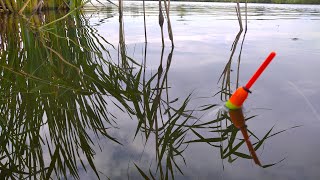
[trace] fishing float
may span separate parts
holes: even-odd
[[[248,82],[245,86],[240,87],[234,92],[230,98],[225,104],[226,107],[230,110],[240,109],[248,96],[248,93],[251,93],[250,89],[252,86],[256,81],[272,60],[273,60],[276,55],[276,53],[275,52],[271,52],[265,60],[260,66]]]
[[[250,89],[259,77],[276,55],[276,53],[275,52],[271,52],[265,60],[260,66],[245,86],[240,87],[234,92],[230,98],[225,104],[226,107],[230,110],[229,112],[230,118],[232,122],[236,128],[240,129],[252,158],[257,165],[261,166],[261,164],[251,142],[247,131],[247,127],[245,123],[245,119],[241,108],[244,102],[248,96],[248,93],[251,93]]]

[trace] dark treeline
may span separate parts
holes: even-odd
[[[320,4],[320,0],[240,0],[240,2],[245,2],[247,1],[249,3],[267,3],[284,4]],[[236,2],[236,0],[170,0],[173,1],[198,1],[205,2]]]

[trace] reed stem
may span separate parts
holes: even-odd
[[[167,18],[167,22],[169,37],[170,41],[171,39],[172,47],[174,47],[173,36],[171,24],[169,13],[170,8],[169,10],[169,8],[170,0],[168,0],[168,4],[167,5],[167,1],[165,0],[164,1],[165,9]]]
[[[6,7],[10,12],[14,12],[10,2],[10,0],[5,0]]]
[[[164,19],[162,11],[162,5],[161,0],[159,0],[159,24],[161,31],[162,45],[163,48],[165,46],[164,41],[163,27]]]
[[[31,0],[27,0],[27,3],[26,1],[20,10],[19,9],[19,14],[23,14],[22,13],[27,6]]]
[[[144,31],[145,39],[145,43],[147,43],[147,36],[146,25],[146,21],[145,8],[145,0],[143,0],[143,8],[144,22]]]
[[[2,1],[4,0],[0,0],[0,4],[2,8],[4,11],[8,11],[4,2]]]

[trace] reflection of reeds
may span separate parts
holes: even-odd
[[[183,173],[177,162],[178,157],[184,159],[182,155],[183,152],[187,146],[183,144],[188,129],[184,126],[191,117],[191,114],[187,113],[186,108],[190,97],[186,98],[186,99],[179,108],[173,108],[171,104],[175,102],[176,100],[169,102],[167,98],[169,93],[167,85],[168,75],[172,58],[173,47],[167,58],[165,67],[163,67],[163,58],[164,48],[162,48],[159,65],[157,73],[150,78],[147,82],[145,77],[142,76],[143,81],[142,94],[138,101],[133,100],[135,111],[140,112],[138,117],[139,121],[137,128],[136,135],[139,131],[143,131],[147,142],[151,134],[154,134],[155,141],[156,167],[159,173],[153,174],[151,170],[149,174],[152,176],[158,177],[158,179],[167,179],[169,175],[173,180],[175,176],[174,171],[176,169]],[[139,166],[135,165],[143,177],[148,177]],[[153,83],[155,87],[152,87]],[[145,76],[145,73],[142,74]]]
[[[264,168],[272,166],[282,161],[283,159],[275,163],[265,165],[261,165],[259,160],[256,155],[255,151],[259,149],[263,144],[266,140],[278,134],[286,131],[290,129],[298,127],[296,126],[271,134],[273,127],[267,132],[263,138],[258,138],[255,134],[245,127],[236,127],[234,123],[231,119],[231,111],[229,116],[227,112],[223,111],[219,111],[215,120],[200,124],[195,125],[196,128],[205,128],[202,126],[210,126],[208,127],[215,130],[209,132],[215,133],[219,133],[220,138],[206,138],[196,132],[194,132],[200,139],[189,141],[190,142],[205,142],[209,144],[214,147],[218,147],[220,150],[221,158],[224,159],[228,158],[228,162],[233,162],[239,158],[249,159],[253,159],[256,164]],[[241,36],[243,32],[243,28],[241,12],[239,1],[237,1],[236,9],[239,26],[239,31],[236,36],[231,48],[231,53],[228,61],[219,79],[222,83],[220,95],[222,100],[228,100],[231,95],[231,63],[232,61]],[[236,83],[236,87],[240,86],[239,85],[239,80],[241,57],[244,43],[247,31],[247,3],[245,3],[245,31],[242,40],[239,52],[238,58]],[[246,142],[250,154],[242,153],[237,150]],[[240,117],[236,117],[236,115],[232,118],[239,118],[245,121],[249,120],[255,117],[255,116],[244,118],[241,110]],[[245,139],[240,139],[240,141],[237,141],[237,133],[241,131]],[[252,145],[249,139],[249,135],[253,137],[255,141]],[[221,144],[210,144],[215,142],[219,142]],[[209,109],[214,108],[213,104]]]
[[[205,143],[220,149],[221,158],[232,162],[239,158],[251,158],[250,155],[238,151],[244,141],[236,138],[238,130],[231,124],[229,115],[220,111],[215,119],[204,122],[193,116],[193,111],[206,112],[212,110],[217,104],[204,105],[195,110],[187,110],[191,95],[181,101],[177,98],[173,100],[169,99],[168,77],[173,54],[173,43],[165,62],[164,47],[160,55],[160,61],[157,72],[150,77],[146,77],[147,47],[145,47],[144,64],[130,63],[134,60],[128,57],[126,53],[122,0],[119,0],[119,55],[122,63],[115,64],[102,56],[109,53],[103,44],[110,44],[93,31],[81,15],[76,13],[71,13],[66,16],[46,14],[45,20],[52,22],[45,24],[44,19],[35,15],[33,20],[36,28],[31,28],[18,18],[1,18],[0,28],[1,42],[0,47],[1,95],[0,104],[1,112],[0,116],[1,138],[0,151],[1,165],[1,177],[10,178],[36,176],[42,179],[49,179],[53,176],[64,179],[70,174],[75,178],[79,178],[78,167],[86,168],[90,166],[97,176],[99,170],[94,163],[94,154],[93,147],[96,143],[96,139],[107,138],[116,143],[121,143],[111,135],[109,130],[116,126],[116,118],[109,110],[108,104],[113,104],[137,120],[135,137],[140,131],[146,142],[155,140],[156,173],[150,169],[148,174],[135,164],[142,177],[157,177],[157,179],[174,179],[176,171],[183,173],[179,160],[186,164],[183,154],[187,147],[193,143]],[[255,137],[255,150],[259,149],[265,140],[277,134],[271,134],[271,129],[261,140],[250,131],[250,135]],[[205,137],[202,133],[208,131],[211,137]],[[170,10],[170,0],[165,8]],[[169,10],[166,15],[169,18]],[[245,120],[253,119],[250,117]],[[46,160],[45,155],[49,156]]]
[[[9,172],[4,177],[13,178],[17,176],[25,177],[38,175],[43,178],[50,178],[52,172],[59,177],[67,178],[67,170],[74,178],[79,178],[77,169],[79,165],[85,167],[84,160],[88,161],[90,167],[99,175],[93,162],[94,152],[92,148],[94,144],[94,139],[104,137],[118,143],[116,139],[109,135],[108,128],[113,127],[115,120],[111,112],[107,112],[107,102],[104,96],[112,96],[117,102],[130,111],[125,99],[127,95],[119,84],[124,79],[127,83],[131,78],[116,66],[102,58],[101,46],[97,42],[103,42],[89,29],[84,28],[86,22],[79,18],[79,14],[75,14],[48,26],[40,31],[30,28],[24,24],[25,22],[17,17],[9,16],[3,22],[8,24],[0,24],[1,27],[6,27],[1,30],[1,54],[0,58],[1,82],[1,97],[0,101],[1,115],[1,130],[0,134],[2,141],[0,148],[0,153],[2,160],[8,163],[0,165],[2,172]],[[47,13],[46,20],[50,21],[59,18]],[[50,161],[44,160],[44,148],[49,155]],[[107,66],[108,73],[104,72]]]
[[[69,172],[74,178],[79,178],[77,169],[79,165],[85,167],[84,160],[86,160],[98,177],[99,175],[93,161],[94,154],[93,147],[95,143],[94,139],[105,137],[119,144],[118,140],[109,135],[108,128],[112,128],[115,124],[116,120],[112,113],[107,111],[107,103],[105,96],[111,96],[114,104],[138,119],[137,131],[143,131],[147,140],[155,132],[157,159],[162,179],[169,175],[174,176],[173,167],[179,168],[174,159],[178,156],[182,157],[180,147],[182,146],[186,131],[183,126],[189,118],[185,111],[188,99],[177,109],[171,107],[168,97],[167,79],[173,52],[173,47],[168,56],[166,68],[162,67],[164,48],[161,54],[161,61],[157,73],[150,79],[140,83],[142,68],[135,74],[129,61],[134,62],[131,58],[127,57],[122,17],[120,12],[119,25],[119,46],[121,61],[121,67],[103,58],[101,49],[105,49],[95,33],[86,26],[86,22],[76,14],[65,16],[46,14],[45,20],[51,23],[43,22],[44,18],[34,15],[31,21],[35,28],[30,28],[23,19],[10,17],[1,19],[1,45],[2,49],[0,65],[1,69],[1,93],[0,107],[4,113],[1,114],[1,133],[3,140],[0,151],[1,157],[9,162],[10,166],[3,166],[3,172],[10,172],[6,177],[20,176],[25,177],[36,175],[48,180],[52,175],[62,178],[66,178]],[[178,124],[183,115],[188,117],[181,124]],[[163,114],[168,114],[168,121],[164,120]],[[118,11],[122,12],[121,4]],[[5,146],[12,146],[9,150]],[[13,164],[17,171],[12,169]],[[45,157],[46,152],[50,158]],[[167,107],[164,112],[163,107]],[[162,99],[166,96],[167,100]]]

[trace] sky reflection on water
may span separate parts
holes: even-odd
[[[242,54],[240,77],[240,84],[244,84],[270,51],[276,51],[278,56],[252,89],[253,93],[245,104],[246,113],[250,115],[259,114],[256,118],[248,123],[250,129],[262,137],[273,125],[279,130],[302,124],[302,127],[288,131],[267,141],[264,150],[258,152],[262,162],[271,163],[286,158],[282,163],[267,169],[262,169],[255,166],[249,161],[238,160],[231,164],[224,162],[225,170],[222,169],[222,162],[217,151],[205,145],[191,145],[186,152],[187,166],[183,168],[186,176],[182,179],[234,179],[302,179],[315,179],[320,176],[320,159],[317,151],[320,147],[320,143],[316,139],[320,134],[318,130],[320,126],[319,112],[320,104],[319,60],[320,50],[320,6],[298,5],[282,5],[248,4],[248,30]],[[184,97],[195,89],[195,97],[209,97],[219,90],[218,78],[230,54],[230,47],[239,29],[233,4],[211,3],[173,3],[171,5],[171,18],[175,43],[169,81],[171,88],[170,92],[173,97]],[[132,7],[139,3],[133,2],[125,2],[125,17],[124,17],[127,47],[129,52],[135,52],[133,58],[141,59],[144,39],[142,9],[135,7],[135,11],[130,11]],[[159,62],[161,48],[160,29],[157,23],[157,3],[147,2],[148,63],[148,71],[155,71]],[[99,33],[104,34],[109,41],[115,44],[118,42],[116,34],[118,20],[116,15],[97,27]],[[112,161],[121,165],[123,171],[127,167],[128,159],[135,160],[134,155],[129,158],[119,158],[123,155],[116,153],[102,153],[98,156],[111,158],[113,155]],[[118,172],[110,171],[110,164],[101,163],[102,168],[109,172],[110,177],[117,177]],[[93,25],[99,19],[100,14],[91,19]],[[191,101],[192,106],[197,106],[197,101]],[[123,123],[121,128],[128,129],[127,125]],[[137,152],[134,150],[130,150],[126,153]],[[236,64],[234,59],[233,67],[235,70]],[[170,44],[166,37],[166,45]],[[215,97],[212,101],[218,101]]]
[[[263,169],[256,166],[249,160],[238,159],[231,164],[221,160],[219,149],[202,143],[190,144],[184,153],[187,166],[184,165],[182,159],[176,160],[185,174],[185,177],[176,172],[176,179],[242,179],[315,179],[319,177],[320,159],[317,154],[320,144],[316,139],[319,135],[320,84],[318,80],[320,63],[318,59],[320,52],[320,6],[294,5],[274,5],[250,4],[248,11],[248,31],[242,53],[240,72],[240,86],[246,82],[270,51],[275,51],[279,54],[252,89],[252,93],[246,102],[244,111],[247,116],[259,115],[247,123],[250,130],[259,137],[263,137],[275,124],[275,132],[295,126],[301,126],[270,138],[257,153],[263,164],[275,163],[283,158],[287,159],[273,167]],[[145,48],[143,32],[143,22],[141,2],[125,2],[124,25],[127,54],[139,63],[143,63],[144,49],[147,48],[145,75],[149,78],[159,70],[159,62],[166,71],[166,66],[171,65],[168,72],[169,100],[179,98],[175,105],[181,105],[183,100],[192,92],[191,100],[187,109],[195,109],[202,105],[216,103],[216,108],[204,115],[200,112],[194,112],[193,116],[200,116],[204,122],[214,119],[218,110],[223,103],[218,96],[211,97],[220,90],[219,78],[230,55],[230,47],[239,29],[233,4],[213,3],[172,3],[171,22],[172,20],[175,47],[172,51],[166,34],[166,46],[162,55],[160,31],[158,26],[156,2],[147,2],[147,19],[148,43]],[[113,179],[141,179],[133,163],[146,170],[155,168],[155,145],[153,134],[144,149],[144,136],[139,134],[134,138],[137,121],[110,103],[107,110],[117,117],[117,126],[121,130],[114,128],[107,131],[124,145],[119,145],[109,139],[103,139],[99,142],[102,152],[97,145],[94,162],[103,179],[109,177]],[[81,24],[85,31],[61,25],[68,30],[56,32],[73,32],[72,38],[77,38],[80,32],[89,37],[83,43],[90,46],[100,35],[117,48],[119,25],[116,8],[110,7],[97,13],[88,10],[86,15],[93,27],[88,29],[85,19],[74,18],[74,26]],[[114,97],[98,96],[101,88],[96,82],[102,79],[109,80],[108,66],[95,69],[101,61],[92,61],[90,65],[86,64],[92,60],[99,60],[98,54],[85,54],[82,48],[76,50],[69,44],[61,41],[57,48],[71,47],[70,51],[62,51],[70,59],[81,63],[80,67],[85,70],[84,77],[93,88],[93,93],[102,103],[105,98],[110,100],[121,100],[121,96],[114,92]],[[55,91],[64,106],[68,98],[74,103],[72,96],[88,101],[91,92],[81,91],[83,81],[80,82],[78,88],[63,92]],[[75,107],[72,111],[68,105],[63,110],[79,115],[77,110],[84,113],[77,119],[84,124],[82,117],[88,115],[91,119],[93,110],[86,112],[85,109],[92,107],[100,112],[99,117],[103,117],[104,109],[99,106],[93,106],[96,99],[83,108]],[[231,87],[235,89],[238,48],[232,62]],[[83,168],[79,167],[81,179],[95,179],[96,177],[89,167],[86,173]],[[73,74],[64,74],[59,77],[53,77],[69,85],[65,78],[69,76],[70,82],[77,81]],[[110,49],[112,61],[119,62],[117,49]],[[58,123],[69,119],[62,114],[58,121],[49,121]],[[98,71],[100,73],[93,82],[88,74],[95,75]],[[123,90],[123,96],[130,97],[129,91],[136,89]],[[198,130],[201,134],[210,137],[211,132]],[[41,92],[46,86],[38,86],[34,91]],[[4,57],[2,66],[12,71],[6,64]],[[246,146],[242,146],[239,152],[247,152]],[[106,42],[101,40],[107,48],[112,47]],[[11,102],[3,100],[3,107]],[[43,120],[51,118],[44,113]],[[117,75],[125,80],[119,82],[124,83],[127,78]],[[100,46],[94,46],[95,50],[99,51]],[[192,135],[188,135],[187,139],[194,139]],[[66,68],[67,73],[80,71],[71,71]],[[40,52],[48,49],[36,49]],[[24,95],[33,95],[27,91]],[[9,51],[14,58],[14,51]],[[44,126],[43,133],[48,133]],[[48,76],[50,84],[52,76]],[[85,158],[84,164],[89,164]],[[25,83],[23,78],[19,82]],[[84,95],[77,95],[74,91]],[[108,90],[104,95],[112,92]],[[14,80],[8,82],[15,84]],[[19,67],[16,74],[20,72]]]

